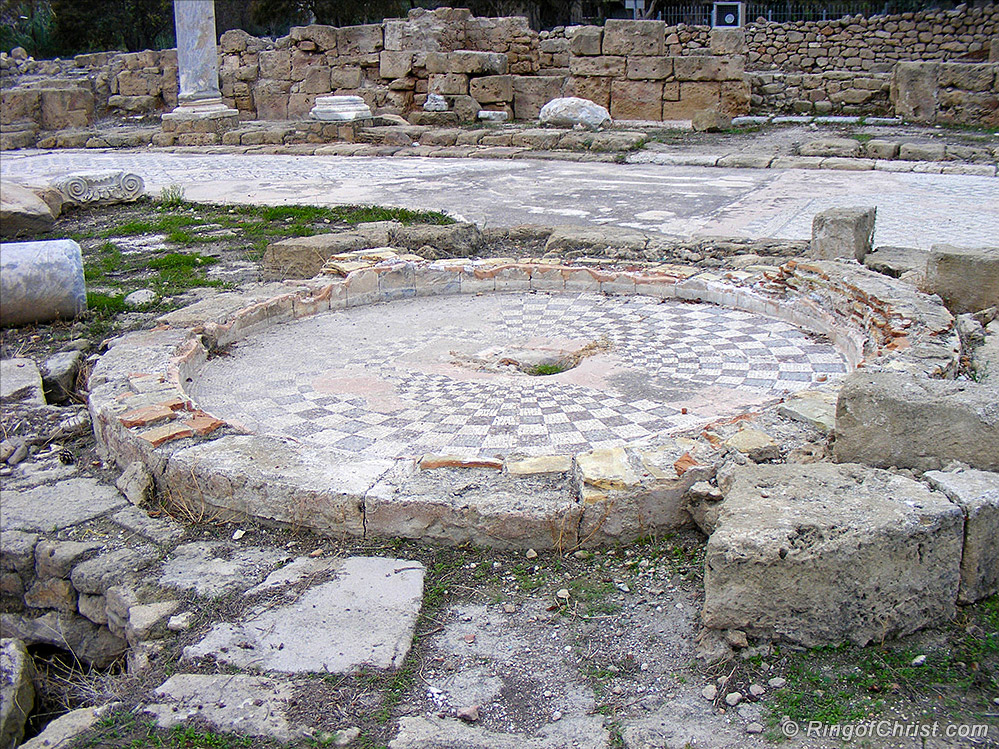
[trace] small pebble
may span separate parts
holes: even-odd
[[[926,655],[920,655],[912,660],[911,665],[915,667],[923,666],[926,661]]]
[[[560,711],[555,711],[552,715],[551,717],[552,721],[559,721],[563,716],[562,712]]]
[[[237,529],[232,535],[232,540],[240,540],[246,533],[246,531],[242,529]]]
[[[741,693],[737,692],[732,692],[726,695],[725,700],[726,704],[733,707],[738,705],[742,701],[743,697]]]
[[[750,734],[761,734],[764,730],[764,726],[758,722],[750,722],[746,727],[746,732]]]
[[[749,689],[750,694],[755,697],[758,697],[764,694],[765,690],[761,685],[757,684],[752,684]]]
[[[786,679],[779,677],[774,677],[769,680],[768,683],[769,686],[776,689],[782,688],[786,683]]]
[[[568,589],[562,588],[556,593],[556,597],[561,600],[568,601],[570,597],[570,593]]]
[[[533,559],[537,558],[538,554],[537,553],[533,548],[527,550],[526,555],[525,555],[527,559]]]
[[[515,605],[511,603],[505,603],[503,607],[504,612],[509,614],[510,613],[515,613],[517,609]]]
[[[456,714],[458,718],[466,722],[475,722],[479,720],[479,707],[476,705],[471,706],[458,709]]]
[[[705,699],[709,701],[714,701],[717,696],[717,689],[714,685],[710,684],[703,688],[701,692],[701,696]]]

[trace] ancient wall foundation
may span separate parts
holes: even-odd
[[[715,108],[732,116],[752,111],[827,114],[895,114],[920,122],[993,124],[998,106],[996,62],[987,62],[999,28],[999,5],[819,22],[779,24],[759,21],[737,30],[713,30],[703,26],[668,26],[658,21],[609,20],[604,26],[577,26],[536,33],[523,17],[477,18],[465,9],[412,10],[406,19],[386,19],[384,23],[340,28],[316,25],[295,28],[277,40],[257,38],[236,29],[222,35],[219,51],[220,84],[225,101],[246,120],[305,120],[319,95],[358,95],[378,114],[409,115],[420,110],[431,92],[443,96],[458,122],[473,122],[480,110],[495,110],[517,119],[534,119],[545,102],[562,95],[582,96],[608,108],[615,119],[669,120],[690,118],[697,110]],[[39,133],[87,127],[106,117],[158,116],[177,104],[177,63],[175,50],[80,55],[72,60],[35,61],[22,55],[0,57],[2,123],[7,147],[34,145]]]

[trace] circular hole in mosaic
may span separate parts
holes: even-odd
[[[247,430],[366,457],[414,457],[429,453],[455,453],[494,456],[568,453],[617,446],[666,433],[677,433],[763,406],[789,394],[845,374],[847,363],[831,344],[780,320],[714,305],[638,296],[531,292],[415,298],[325,313],[273,327],[236,343],[203,366],[189,392],[203,408]]]

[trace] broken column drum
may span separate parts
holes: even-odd
[[[49,321],[55,319],[72,319],[86,309],[86,293],[81,248],[74,240],[64,239],[0,244],[0,326],[15,326]]]

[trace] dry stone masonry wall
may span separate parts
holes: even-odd
[[[466,9],[412,10],[406,18],[344,28],[316,25],[292,28],[290,35],[274,40],[257,38],[236,29],[223,34],[220,49],[220,85],[226,104],[238,110],[242,119],[305,120],[319,95],[360,95],[375,113],[405,115],[420,112],[429,92],[444,95],[456,121],[474,121],[480,109],[500,111],[519,119],[534,119],[546,101],[565,95],[581,96],[608,108],[615,119],[688,120],[695,111],[715,108],[731,116],[756,111],[815,113],[897,114],[916,121],[994,124],[997,108],[997,61],[988,62],[999,25],[999,8],[992,6],[784,25],[760,22],[733,31],[686,25],[670,27],[659,21],[610,20],[603,26],[577,26],[536,33],[522,17],[476,18]],[[80,55],[70,61],[37,61],[4,55],[0,58],[4,147],[33,146],[39,133],[85,128],[105,117],[163,113],[177,105],[177,63],[175,50]],[[66,133],[59,146],[85,146],[86,136]]]

